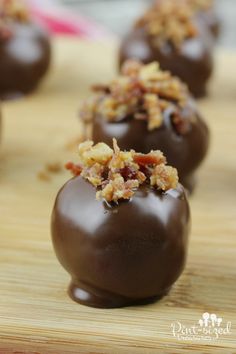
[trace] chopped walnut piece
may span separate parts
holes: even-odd
[[[163,164],[160,164],[155,167],[150,178],[151,187],[152,186],[154,186],[164,191],[168,190],[172,188],[176,188],[178,183],[178,177],[177,170],[171,166],[167,166]]]
[[[92,141],[87,141],[79,145],[79,164],[68,163],[66,166],[76,177],[80,175],[98,189],[96,195],[96,199],[104,199],[108,202],[117,202],[120,200],[127,200],[131,198],[139,187],[145,183],[148,183],[152,186],[160,190],[165,191],[172,188],[176,188],[178,181],[178,177],[176,169],[166,165],[166,159],[161,151],[152,151],[148,154],[137,153],[133,150],[129,151],[121,151],[115,139],[113,139],[113,149],[102,143],[94,145]]]
[[[111,202],[116,202],[121,199],[128,200],[126,199],[131,199],[135,192],[135,189],[139,187],[139,183],[138,180],[129,180],[125,182],[123,177],[119,174],[117,174],[109,182],[105,187],[105,188],[100,191],[97,192],[96,197],[97,199],[104,198],[106,201]]]
[[[162,46],[164,42],[169,41],[175,46],[179,47],[184,40],[190,38],[194,37],[198,35],[198,30],[195,24],[194,19],[194,9],[192,5],[189,0],[182,0],[178,1],[174,0],[157,0],[147,11],[136,23],[136,27],[142,27],[146,28],[150,36],[155,37],[155,44]]]
[[[180,81],[180,79],[171,75],[170,72],[161,70],[158,63],[153,63],[146,65],[134,60],[127,60],[122,67],[122,74],[108,85],[97,85],[95,94],[84,103],[81,110],[80,115],[85,125],[93,120],[97,117],[109,122],[118,122],[128,118],[147,121],[147,126],[150,131],[160,128],[162,124],[165,110],[171,107],[175,107],[175,109],[181,111],[189,98],[189,92],[186,85]]]
[[[143,67],[142,63],[136,60],[130,60],[125,62],[121,70],[122,74],[125,76],[131,76],[137,77],[135,76],[139,75],[139,74]]]
[[[88,165],[86,166],[91,166],[95,164],[96,163],[102,164],[102,165],[107,163],[111,158],[113,154],[113,150],[107,145],[103,143],[99,143],[94,146],[92,141],[87,141],[85,142],[80,144],[79,147],[79,155],[81,163]]]
[[[194,11],[202,11],[207,10],[213,7],[213,0],[184,0],[191,6]]]
[[[151,130],[158,128],[162,125],[163,118],[162,116],[162,112],[158,100],[159,102],[159,99],[157,95],[153,94],[146,94],[144,97],[144,106],[146,109],[149,116],[148,125],[148,129]]]

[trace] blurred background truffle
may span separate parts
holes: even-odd
[[[122,36],[126,34],[130,28],[132,23],[153,3],[153,0],[59,0],[58,2],[72,9],[75,13],[77,12],[105,26],[113,33]],[[235,39],[236,27],[235,15],[236,11],[236,0],[215,0],[216,12],[220,19],[222,25],[220,38],[217,45],[230,48],[236,48],[236,43]]]
[[[40,81],[47,71],[49,66],[51,53],[49,37],[44,29],[33,21],[27,4],[22,0],[6,0],[0,2],[0,50],[1,54],[0,59],[0,94],[1,98],[8,98],[17,97],[23,94],[27,94],[35,89]]]
[[[208,21],[207,13],[214,11],[213,6],[213,2],[206,0],[202,2],[205,6],[197,6],[196,1],[190,0],[156,0],[152,6],[144,12],[145,13],[134,22],[133,27],[123,39],[120,50],[120,65],[126,60],[132,58],[137,59],[147,64],[155,60],[159,62],[162,69],[168,70],[173,74],[181,78],[188,86],[190,90],[195,97],[202,97],[206,95],[207,91],[206,85],[213,72],[213,50],[214,38],[212,29]]]

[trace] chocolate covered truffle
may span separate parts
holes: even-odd
[[[209,141],[209,132],[185,84],[168,72],[161,70],[157,63],[144,65],[136,61],[127,61],[123,66],[121,75],[108,84],[94,87],[95,93],[83,104],[80,115],[86,125],[93,124],[93,139],[96,143],[102,141],[111,146],[113,136],[117,139],[120,147],[124,150],[134,149],[146,153],[153,149],[163,151],[169,163],[178,169],[180,181],[189,191],[193,190],[195,183],[195,173],[207,153]]]
[[[178,177],[176,169],[166,165],[166,159],[160,151],[152,151],[145,155],[134,151],[121,151],[115,140],[113,149],[101,142],[95,145],[91,141],[87,141],[79,146],[79,159],[78,164],[69,163],[67,166],[76,176],[64,185],[57,197],[52,216],[52,235],[54,247],[59,261],[70,274],[72,279],[69,289],[70,296],[76,301],[82,304],[95,307],[110,308],[149,303],[166,295],[173,284],[181,274],[185,265],[187,249],[190,218],[189,208],[184,189],[178,182]]]
[[[213,70],[213,46],[214,42],[213,38],[204,22],[199,20],[192,8],[187,1],[159,0],[137,21],[134,27],[123,40],[120,50],[120,61],[121,65],[126,59],[137,59],[146,64],[154,61],[158,61],[162,69],[171,71],[171,73],[181,78],[188,86],[193,95],[197,97],[205,96],[207,91],[207,84]]]
[[[0,86],[0,97],[5,99],[17,97],[23,94],[27,94],[35,89],[49,68],[51,51],[50,48],[50,42],[47,33],[40,27],[31,20],[29,12],[22,0],[5,0],[0,3]]]

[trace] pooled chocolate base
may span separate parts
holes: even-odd
[[[164,113],[164,121],[160,128],[148,131],[146,121],[136,120],[131,117],[125,120],[118,122],[108,122],[97,116],[94,122],[93,129],[93,140],[95,143],[102,141],[111,146],[113,136],[117,139],[119,145],[122,150],[128,150],[133,149],[138,152],[147,153],[151,150],[161,150],[166,157],[169,164],[177,168],[181,183],[191,192],[193,191],[196,179],[195,172],[203,160],[207,153],[209,145],[209,131],[205,123],[198,114],[192,101],[189,101],[185,108],[181,112],[183,119],[190,121],[189,130],[183,135],[178,133],[173,125],[172,118],[173,110],[167,109]]]
[[[138,189],[130,201],[121,201],[117,204],[110,204],[95,199],[96,188],[79,176],[66,183],[58,194],[52,217],[52,235],[54,247],[59,261],[72,277],[69,293],[72,299],[85,305],[103,308],[110,308],[150,303],[165,295],[183,271],[186,259],[190,217],[189,209],[184,190],[181,185],[166,192],[159,192],[145,185]]]
[[[21,23],[13,22],[9,25],[12,33],[12,36],[8,39],[0,41],[0,98],[5,99],[14,98],[33,91],[38,85],[43,76],[45,75],[49,67],[51,54],[50,42],[46,33],[36,25],[32,23]]]
[[[161,46],[155,43],[155,37],[153,38],[147,34],[146,30],[142,28],[132,29],[132,32],[125,37],[122,43],[120,51],[120,66],[126,59],[137,59],[147,64],[157,60],[163,70],[169,70],[174,75],[182,79],[188,86],[193,95],[198,98],[205,96],[207,92],[207,83],[213,71],[213,62],[212,49],[213,41],[207,30],[201,30],[201,34],[195,38],[185,40],[179,49],[174,48],[171,43],[167,42]]]
[[[91,287],[87,285],[82,282],[75,283],[71,282],[70,287],[69,285],[68,293],[72,300],[81,304],[92,307],[101,308],[116,308],[132,306],[145,305],[153,303],[161,299],[168,294],[168,290],[164,292],[164,293],[160,295],[142,299],[136,299],[128,298],[115,294],[95,288]]]

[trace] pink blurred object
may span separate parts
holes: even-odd
[[[35,19],[45,25],[52,33],[56,34],[71,35],[83,37],[83,38],[98,39],[113,37],[115,36],[100,25],[95,23],[84,17],[78,14],[75,14],[66,8],[60,5],[54,0],[26,0],[29,6],[32,14]]]

